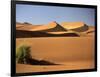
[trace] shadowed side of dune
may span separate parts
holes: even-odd
[[[55,23],[56,26],[50,29],[42,30],[39,31],[48,32],[58,32],[59,30],[59,32],[63,31],[67,31],[68,30],[62,27],[62,26],[55,22],[52,23]]]
[[[83,32],[88,30],[89,28],[85,23],[84,26],[78,28],[72,29],[71,30],[79,32]]]
[[[73,37],[77,37],[75,36],[79,37],[79,35],[75,33],[70,33],[56,34],[50,34],[45,32],[39,31],[28,31],[20,30],[16,30],[16,38],[24,38],[37,37],[55,37],[59,36],[57,37],[62,36],[66,36],[70,37],[68,36]]]
[[[67,29],[66,29],[59,24],[55,21],[54,21],[52,22],[51,22],[45,25],[42,25],[34,29],[29,30],[32,31],[36,31],[49,32],[56,32],[67,31]]]
[[[84,32],[88,30],[89,28],[90,27],[86,24],[82,22],[62,22],[61,25],[65,28],[69,30],[72,30],[78,32]]]

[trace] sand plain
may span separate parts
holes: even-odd
[[[76,69],[74,70],[79,69],[83,69],[94,68],[94,48],[95,50],[94,45],[95,45],[94,42],[94,37],[54,37],[44,38],[40,37],[42,38],[20,38],[16,39],[16,46],[19,46],[23,44],[30,46],[31,46],[31,53],[32,57],[36,59],[49,61],[55,63],[59,64],[61,65],[42,66],[44,67],[37,65],[38,66],[31,65],[33,66],[29,65],[27,65],[21,64],[23,65],[17,64],[16,69],[17,67],[16,71],[19,72],[25,72],[32,71],[30,72],[34,71],[38,72],[37,70],[41,71],[45,71],[49,70],[47,71],[58,70],[67,70]],[[23,70],[23,68],[24,67],[27,69]],[[45,67],[47,68],[43,69]],[[32,67],[34,68],[31,68]]]

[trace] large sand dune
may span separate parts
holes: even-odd
[[[51,22],[48,24],[43,26],[37,27],[39,28],[32,29],[32,31],[40,31],[53,32],[62,31],[66,31],[68,30],[64,28],[60,25],[54,21],[55,22]]]
[[[81,36],[85,35],[85,36],[89,35],[93,35],[94,33],[93,27],[90,27],[85,24],[81,22],[74,22],[70,23],[72,22],[67,22],[61,23],[61,25],[54,21],[55,22],[50,22],[49,24],[45,25],[40,25],[36,26],[38,25],[26,24],[21,24],[17,23],[16,26],[16,32],[17,30],[16,35],[17,38],[20,38],[25,37],[23,38],[28,37],[53,37],[56,36],[54,37],[59,36],[71,36],[69,37],[73,36],[71,37],[76,36]],[[88,32],[89,33],[89,31],[93,31],[91,32],[93,33],[89,34],[86,33]]]
[[[67,29],[72,30],[79,32],[83,32],[88,30],[88,26],[82,22],[65,22],[61,23],[62,26]]]
[[[84,23],[82,22],[62,22],[61,24],[64,28],[69,29],[74,29],[79,28],[84,26]]]

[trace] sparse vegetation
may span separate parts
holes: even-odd
[[[30,53],[30,47],[28,46],[23,45],[19,47],[16,49],[16,63],[26,64],[37,65],[56,65],[56,64],[48,61],[42,60],[33,59]]]
[[[28,46],[23,45],[19,47],[15,50],[17,51],[16,54],[16,62],[18,63],[27,64],[28,62],[28,60],[32,58],[30,54],[30,47]]]

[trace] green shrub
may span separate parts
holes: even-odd
[[[32,58],[30,54],[30,47],[28,46],[23,45],[17,48],[16,49],[16,62],[18,63],[27,64],[29,59],[31,59]]]

